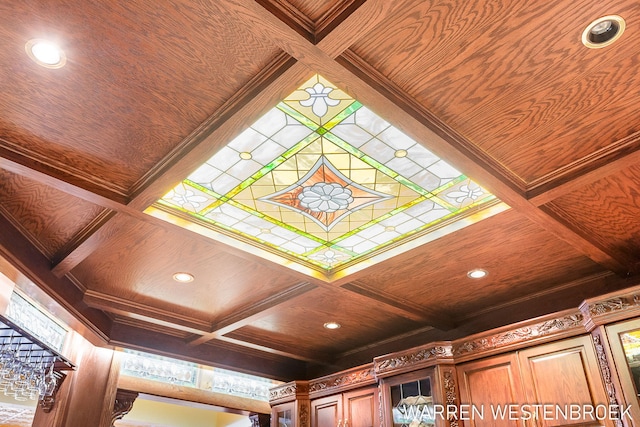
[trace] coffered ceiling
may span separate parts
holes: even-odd
[[[107,342],[283,380],[310,378],[372,361],[372,357],[437,340],[451,339],[578,305],[585,298],[637,284],[640,265],[640,33],[640,5],[633,1],[382,1],[245,0],[138,2],[0,2],[0,255],[18,270]],[[607,15],[621,16],[626,27],[618,40],[603,48],[587,48],[581,38],[591,22]],[[24,48],[34,38],[57,42],[67,62],[60,68],[38,66]],[[179,272],[192,274],[192,282],[178,283],[172,277]],[[485,269],[488,276],[474,280],[466,274],[473,269]],[[341,324],[337,330],[323,328],[328,321]]]

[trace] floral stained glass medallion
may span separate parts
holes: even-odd
[[[316,75],[231,141],[151,207],[146,212],[304,271],[308,268],[326,279],[341,270],[365,260],[370,264],[385,253],[405,251],[435,228],[442,234],[443,226],[475,214],[497,205],[496,198],[453,167],[320,76]]]

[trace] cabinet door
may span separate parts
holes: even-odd
[[[513,353],[482,360],[462,364],[456,367],[459,387],[461,404],[469,410],[459,414],[463,425],[474,427],[503,427],[523,426],[522,421],[504,411],[511,405],[517,405],[524,400],[524,394],[521,383],[517,355]]]
[[[276,405],[272,406],[271,419],[271,427],[296,427],[295,418],[295,402],[289,402]]]
[[[600,420],[596,418],[608,418],[595,413],[589,416],[589,408],[595,408],[599,405],[609,405],[591,336],[583,336],[526,349],[519,353],[519,359],[522,372],[523,384],[528,403],[543,404],[551,404],[552,412],[541,414],[536,424],[543,427],[554,427],[578,425],[587,426],[614,425],[611,420]],[[569,412],[572,405],[581,407],[573,415]]]
[[[343,419],[342,394],[311,400],[311,427],[342,427]]]
[[[606,326],[606,330],[616,372],[618,373],[620,382],[626,403],[631,406],[631,417],[638,426],[640,417],[640,318],[628,321]]]
[[[377,391],[377,387],[373,387],[366,389],[345,393],[343,397],[343,427],[377,427],[379,424],[379,417]]]

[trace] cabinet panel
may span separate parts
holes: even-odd
[[[598,405],[607,405],[608,401],[592,341],[590,336],[583,336],[550,344],[529,348],[518,353],[522,371],[523,382],[527,403],[553,405],[553,412],[549,416],[541,415],[537,421],[540,426],[549,427],[570,426],[574,425],[589,426],[610,425],[610,421],[593,419],[598,417],[596,413],[590,416],[590,408],[594,408]],[[569,407],[579,405],[580,410],[571,415],[565,408]]]
[[[508,416],[494,415],[494,410],[498,414],[503,414],[498,410],[499,406],[504,408],[511,404],[517,404],[525,399],[521,384],[517,357],[514,353],[489,359],[466,363],[457,367],[461,403],[471,408],[462,421],[465,426],[480,427],[510,427],[523,425],[521,421],[512,419]]]
[[[342,402],[342,395],[336,395],[332,396],[329,396],[311,401],[311,427],[333,427],[342,426],[343,413]]]
[[[344,410],[344,416],[343,427],[373,427],[378,426],[379,413],[378,408],[377,387],[345,393],[343,400]]]

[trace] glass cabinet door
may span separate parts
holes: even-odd
[[[383,380],[383,387],[384,393],[383,397],[386,415],[388,421],[386,425],[394,427],[434,427],[435,423],[432,387],[433,370],[429,369],[402,375]]]
[[[626,403],[631,406],[631,415],[634,420],[640,419],[640,325],[640,319],[632,320],[606,326],[606,329],[615,366],[619,378]]]

